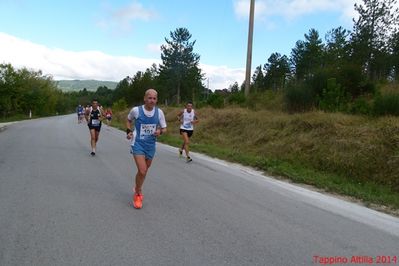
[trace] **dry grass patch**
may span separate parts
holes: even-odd
[[[371,181],[378,183],[390,185],[394,190],[399,191],[399,118],[391,117],[373,118],[334,113],[313,112],[290,115],[281,112],[263,111],[253,111],[241,108],[227,108],[218,110],[210,108],[205,108],[198,110],[201,122],[196,128],[193,142],[213,145],[232,150],[236,153],[248,153],[262,158],[275,159],[303,165],[314,169],[343,175],[361,182]],[[169,126],[178,128],[176,121],[177,108],[168,108],[165,110]],[[173,127],[169,132],[174,131]]]

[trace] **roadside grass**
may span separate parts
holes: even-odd
[[[366,205],[399,216],[399,118],[395,117],[374,118],[334,113],[312,112],[300,114],[288,114],[278,111],[259,110],[255,111],[237,107],[232,108],[216,109],[207,107],[196,110],[200,118],[200,122],[197,126],[191,141],[190,149],[217,158],[250,166],[263,171],[268,175],[298,183],[310,185],[322,191],[348,197],[354,201],[360,200]],[[177,147],[181,145],[176,114],[181,109],[173,107],[163,107],[168,125],[168,133],[160,137],[158,141]],[[125,121],[128,110],[114,115],[116,122],[112,124],[125,130]]]
[[[26,120],[29,119],[29,116],[20,114],[18,115],[16,115],[4,118],[5,117],[0,118],[0,123],[10,122]],[[32,119],[33,119],[38,117],[32,117]]]

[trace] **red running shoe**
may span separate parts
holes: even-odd
[[[143,208],[142,207],[143,195],[141,194],[135,193],[133,197],[133,204],[134,208],[139,209]]]

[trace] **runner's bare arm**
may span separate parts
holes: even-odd
[[[162,128],[158,127],[155,132],[154,134],[157,138],[158,137],[163,134],[166,133],[167,129],[166,128]]]
[[[199,123],[199,120],[197,112],[196,112],[194,117],[194,121],[193,119],[192,124],[196,124]]]
[[[131,139],[133,137],[133,133],[131,129],[132,129],[132,121],[128,119],[126,121],[126,129],[127,139]]]
[[[183,115],[183,111],[179,111],[179,112],[177,116],[177,120],[180,121],[181,121],[182,115]]]
[[[85,110],[84,114],[86,122],[89,123],[89,117],[90,111],[89,110]]]

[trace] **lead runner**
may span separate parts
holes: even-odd
[[[132,140],[131,145],[131,152],[133,155],[133,159],[137,168],[137,172],[135,178],[135,186],[133,189],[133,197],[132,202],[134,208],[138,209],[142,208],[143,197],[142,188],[147,172],[150,167],[155,154],[156,142],[157,137],[166,132],[166,123],[165,116],[162,110],[156,107],[158,94],[156,90],[152,89],[148,89],[145,93],[144,98],[144,105],[133,107],[129,113],[127,118],[126,127],[127,139]],[[134,128],[132,132],[133,120],[134,122]]]

